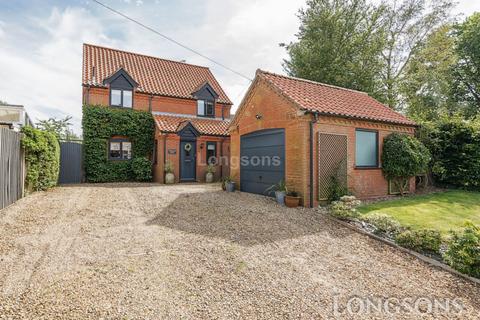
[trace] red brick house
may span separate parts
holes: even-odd
[[[304,206],[316,206],[328,196],[328,188],[333,177],[348,186],[349,191],[362,198],[383,196],[389,193],[389,182],[383,177],[381,167],[381,154],[383,138],[394,131],[413,135],[416,127],[415,123],[364,93],[297,78],[288,77],[258,70],[255,78],[239,107],[230,127],[231,149],[231,159],[251,159],[256,157],[256,165],[251,161],[236,161],[231,163],[231,174],[242,191],[262,194],[267,187],[284,179],[288,187],[298,192],[302,197]],[[278,160],[277,165],[262,162],[261,159],[271,159],[276,156]],[[410,182],[410,192],[414,192],[415,184],[413,178]]]
[[[174,165],[176,181],[204,181],[208,158],[212,157],[229,156],[229,145],[230,141],[228,130],[232,103],[223,90],[209,69],[205,67],[92,45],[83,44],[83,74],[82,79],[83,95],[83,105],[103,105],[109,108],[126,108],[151,112],[156,122],[154,157],[154,181],[163,183],[164,179],[164,166],[168,160]],[[127,160],[131,159],[131,143],[127,137],[112,136],[107,155],[112,161]],[[216,177],[228,174],[229,169],[226,163],[218,163]]]

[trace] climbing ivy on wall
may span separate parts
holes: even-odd
[[[114,161],[108,160],[108,141],[113,136],[126,136],[132,144],[132,158],[151,158],[154,142],[154,120],[152,115],[147,112],[128,109],[124,109],[93,105],[87,105],[83,107],[83,117],[82,122],[84,142],[84,164],[86,179],[90,182],[110,182],[140,180],[146,180],[142,177],[137,177],[135,173],[138,169],[134,171],[132,167],[132,161]],[[151,162],[142,162],[151,169]]]

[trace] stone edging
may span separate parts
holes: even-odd
[[[473,278],[456,270],[445,264],[414,251],[400,246],[393,242],[386,239],[373,234],[369,233],[346,222],[331,216],[327,214],[324,214],[327,218],[348,228],[352,230],[384,243],[401,251],[409,254],[415,257],[423,262],[432,266],[443,270],[451,273],[471,282],[472,282],[476,285],[480,286],[480,279]]]

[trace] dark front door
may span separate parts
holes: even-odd
[[[196,181],[196,145],[195,141],[181,141],[180,146],[180,181]]]
[[[253,132],[249,134],[241,136],[241,150],[240,187],[241,191],[272,196],[274,194],[266,192],[269,187],[285,179],[285,134],[284,129],[270,129]]]

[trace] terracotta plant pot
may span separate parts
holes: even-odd
[[[166,173],[165,178],[165,183],[168,184],[173,184],[175,181],[175,177],[173,173]]]
[[[288,196],[285,196],[285,205],[290,208],[294,208],[298,207],[298,206],[300,202],[300,197],[290,196],[286,195]]]

